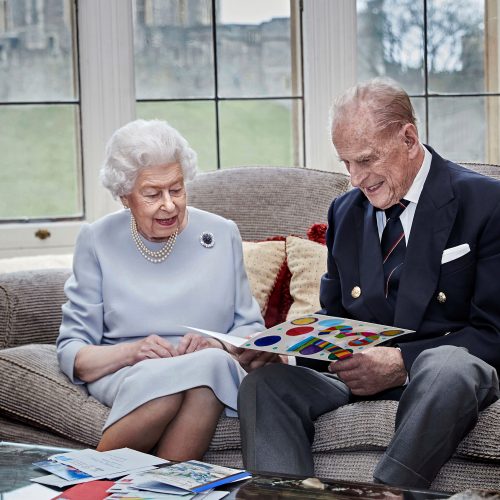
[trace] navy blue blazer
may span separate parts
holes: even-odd
[[[334,200],[329,210],[327,235],[328,269],[321,282],[320,301],[326,314],[411,329],[416,332],[397,339],[407,371],[421,351],[443,345],[462,346],[500,371],[500,182],[471,171],[444,159],[428,147],[432,154],[432,163],[417,206],[409,240],[394,313],[388,305],[384,295],[382,259],[374,209],[360,189],[355,189]],[[470,253],[441,265],[443,250],[466,243],[470,245]],[[350,293],[356,285],[362,290],[359,298],[353,298]],[[445,303],[437,300],[440,291],[446,295]]]

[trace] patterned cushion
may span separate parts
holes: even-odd
[[[320,278],[326,272],[327,256],[327,250],[326,246],[318,243],[293,236],[289,236],[286,240],[286,247],[287,261],[291,274],[290,291],[293,301],[287,315],[287,321],[303,314],[314,313],[320,309],[319,296]]]
[[[268,305],[264,318],[266,328],[270,328],[285,321],[293,300],[290,294],[290,288],[291,274],[285,259],[278,273],[273,289],[269,298]]]
[[[264,241],[262,242],[243,242],[243,248],[244,262],[252,293],[259,304],[262,314],[265,315],[271,293],[273,289],[280,270],[285,261],[285,241]]]
[[[0,413],[12,418],[20,420],[90,446],[96,446],[100,438],[102,428],[109,412],[108,409],[88,394],[84,386],[77,386],[71,383],[59,369],[54,345],[32,345],[0,350]]]

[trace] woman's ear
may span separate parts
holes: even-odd
[[[129,208],[128,201],[126,196],[120,196],[120,199],[122,203],[124,208]]]

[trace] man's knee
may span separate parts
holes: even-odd
[[[239,392],[239,399],[243,399],[248,397],[252,398],[256,395],[257,391],[265,390],[271,386],[279,387],[283,385],[277,382],[286,378],[291,367],[290,366],[276,363],[277,364],[269,364],[251,372],[244,378],[241,384]]]
[[[432,383],[446,386],[448,388],[467,385],[471,387],[493,387],[498,383],[495,369],[480,359],[470,354],[465,348],[448,345],[426,350],[421,353],[416,359],[410,371],[410,379],[415,376],[425,376],[433,379]]]

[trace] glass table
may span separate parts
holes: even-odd
[[[395,488],[377,484],[349,482],[344,481],[309,479],[305,481],[301,478],[277,476],[272,475],[258,474],[233,490],[226,499],[231,500],[318,500],[328,500],[337,499],[341,500],[356,499],[420,500],[449,498],[450,494],[446,493],[420,490],[414,490]]]
[[[66,448],[60,448],[37,445],[15,443],[0,441],[0,494],[8,492],[28,485],[33,484],[29,479],[44,475],[48,473],[32,466],[33,462],[43,460],[56,453],[61,452],[72,451]]]
[[[310,479],[305,482],[303,478],[258,474],[248,480],[230,485],[224,485],[221,489],[230,491],[230,495],[224,498],[228,500],[297,500],[305,499],[318,500],[337,499],[341,500],[354,499],[371,499],[420,500],[449,498],[450,494],[446,493],[421,490],[395,488],[382,485],[341,481]],[[1,441],[0,446],[0,499],[4,493],[32,484],[30,479],[47,473],[32,466],[33,462],[45,459],[51,455],[60,452],[72,451],[70,449],[28,444],[15,443]],[[500,498],[500,496],[463,496],[462,498]]]

